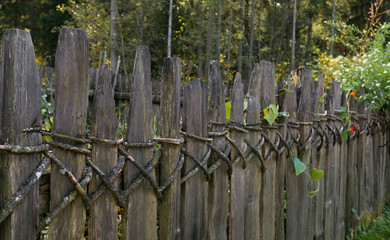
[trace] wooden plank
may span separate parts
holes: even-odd
[[[275,199],[276,169],[276,153],[274,153],[272,158],[266,162],[266,166],[267,170],[262,174],[261,201],[260,205],[261,225],[261,239],[274,239],[276,231],[275,226],[276,203]],[[260,81],[261,81],[260,94],[260,112],[271,104],[275,104],[275,67],[273,63],[266,61],[262,61],[259,66],[263,69]],[[263,133],[272,141],[274,141],[276,134],[276,126],[269,126],[268,121],[263,121],[262,128],[263,126]],[[268,155],[272,148],[270,144],[266,142],[262,151],[264,157]]]
[[[144,46],[138,46],[136,53],[133,72],[133,82],[131,90],[129,108],[127,120],[127,138],[129,143],[147,143],[153,140],[152,84],[151,79],[151,60],[148,48]],[[125,210],[125,215],[123,225],[123,231],[124,239],[157,239],[157,199],[156,194],[146,178],[134,191],[129,197],[127,206]],[[127,150],[134,159],[145,168],[153,157],[153,148],[149,147],[144,148],[130,147]],[[131,182],[141,173],[127,160],[123,172],[125,189],[129,187]],[[153,170],[149,173],[154,179],[155,175]]]
[[[53,121],[53,132],[78,137],[84,137],[87,133],[86,123],[88,99],[89,62],[88,41],[87,37],[84,31],[71,28],[63,28],[59,36],[58,45],[56,54],[55,71],[56,80],[55,85],[55,105]],[[51,223],[49,229],[49,239],[81,239],[84,233],[86,213],[81,197],[78,197],[56,218]],[[59,172],[59,167],[52,164],[50,184],[51,209],[55,208],[56,206],[74,187],[67,177]],[[53,154],[64,163],[78,180],[81,176],[85,167],[85,156],[80,154],[55,148]],[[62,139],[54,139],[57,141],[70,144],[81,147],[81,144]]]
[[[346,227],[345,222],[346,189],[347,175],[347,162],[349,161],[348,156],[348,151],[347,146],[348,148],[347,140],[341,140],[340,149],[339,164],[339,200],[336,212],[337,214],[337,222],[338,222],[336,230],[336,238],[338,239],[345,238],[346,230],[345,232]],[[341,106],[347,108],[346,97],[346,93],[344,90],[341,95]],[[344,122],[340,122],[338,126],[343,126]]]
[[[365,211],[366,207],[365,202],[366,191],[365,182],[365,154],[366,142],[367,134],[363,133],[359,133],[357,137],[357,153],[356,151],[357,159],[357,170],[359,178],[358,177],[359,197],[358,201],[359,203],[358,213],[361,217]],[[359,129],[362,131],[364,130],[364,125],[366,121],[363,116],[367,116],[367,113],[365,109],[366,108],[365,104],[359,104],[358,107],[358,114],[361,115],[362,117],[359,117]],[[364,94],[364,90],[363,87],[360,91],[360,94]]]
[[[276,205],[275,222],[276,231],[275,238],[277,240],[285,240],[285,179],[285,175],[286,165],[288,157],[287,147],[282,154],[277,157],[276,164],[276,169],[275,196],[275,207]],[[286,106],[286,99],[287,95],[286,86],[286,82],[284,78],[279,78],[277,85],[278,89],[277,102],[279,106],[279,112],[287,111]],[[278,123],[279,123],[279,127],[278,131],[284,139],[287,139],[287,135],[288,127],[287,129],[288,118],[279,118]]]
[[[357,227],[358,223],[357,219],[352,213],[352,209],[358,211],[358,182],[357,159],[357,130],[355,125],[355,133],[349,133],[349,137],[347,145],[348,152],[347,172],[347,180],[346,184],[347,188],[346,193],[345,219],[345,230],[347,233],[349,229]],[[356,112],[357,108],[357,101],[351,98],[350,103],[350,111]],[[352,115],[356,115],[353,112]]]
[[[365,183],[364,181],[365,193],[364,200],[365,212],[370,213],[372,213],[374,209],[374,179],[373,146],[373,133],[371,128],[367,128],[368,132],[367,133],[365,144],[366,145],[365,149],[364,156],[365,161],[363,162],[364,166],[365,176]],[[371,114],[370,110],[367,114],[367,116],[368,116],[366,121],[367,123],[371,122]]]
[[[207,227],[207,182],[204,174],[199,170],[196,174],[189,179],[182,185],[181,194],[181,224],[180,239],[206,239]],[[188,133],[203,137],[207,137],[207,86],[203,79],[195,79],[187,84],[184,89],[183,114],[183,130]],[[206,154],[207,148],[205,143],[191,138],[186,138],[186,149],[191,153],[199,160]],[[198,165],[190,158],[186,156],[183,168],[185,173],[187,173],[192,170]],[[206,162],[202,165],[206,166]]]
[[[180,59],[176,58],[164,58],[161,85],[161,99],[162,101],[160,105],[161,117],[161,138],[180,138],[180,107],[181,85],[181,64]],[[178,239],[180,230],[180,174],[178,174],[170,185],[163,193],[163,198],[160,204],[159,209],[159,236],[160,239]],[[161,150],[162,154],[160,168],[160,185],[163,185],[173,173],[179,163],[180,151],[180,145],[161,143]]]
[[[229,227],[229,239],[244,239],[244,214],[245,188],[243,187],[245,183],[245,176],[244,172],[243,163],[241,159],[233,168],[233,172],[231,178],[230,208]],[[244,125],[244,91],[240,73],[236,73],[233,86],[231,98],[231,106],[230,119]],[[234,142],[242,149],[245,145],[244,140],[244,133],[233,129],[231,129],[231,137]],[[232,148],[231,155],[231,161],[233,161],[239,156],[238,151],[234,148]]]
[[[35,58],[34,47],[29,32],[20,30],[8,30],[3,33],[1,52],[2,57],[0,75],[0,143],[5,144],[27,146],[32,146],[40,144],[42,140],[39,134],[35,133],[29,134],[25,134],[21,131],[26,128],[35,127],[40,127],[41,123],[41,100],[40,96],[41,84]],[[15,240],[36,238],[38,233],[36,227],[39,223],[39,186],[36,184],[26,195],[19,205],[14,210],[0,225],[0,239]],[[14,154],[0,151],[0,210],[4,207],[8,199],[16,192],[32,173],[38,165],[40,160],[40,154]]]
[[[291,152],[287,160],[286,165],[286,229],[286,240],[293,240],[298,239],[298,229],[297,225],[299,221],[299,211],[298,207],[299,202],[298,187],[298,179],[295,172],[294,163],[294,159],[297,155],[297,148],[296,144],[292,144]],[[295,70],[293,73],[294,80],[289,86],[287,94],[286,107],[287,111],[293,118],[296,114],[297,108],[297,97],[298,77]],[[290,128],[292,138],[296,138],[298,133],[297,128]]]
[[[90,134],[95,137],[116,140],[116,133],[118,125],[115,109],[115,103],[110,80],[110,72],[107,64],[104,64],[99,73],[99,77],[95,87],[95,96],[92,104],[91,123],[91,127]],[[117,221],[118,215],[116,200],[110,190],[106,189],[106,192],[97,200],[92,204],[90,216],[88,222],[88,235],[90,239],[116,239],[118,234],[118,225]],[[115,145],[103,143],[95,140],[92,144],[92,160],[99,169],[107,176],[117,163],[117,148]],[[94,177],[92,178],[88,189],[92,194],[102,182],[94,172]]]
[[[314,188],[310,184],[310,179],[304,174],[297,176],[299,183],[298,189],[299,191],[299,202],[298,206],[299,210],[298,239],[309,239],[313,238],[313,233],[314,223],[311,212],[312,210],[312,200],[309,196],[309,189]],[[301,89],[296,117],[298,122],[311,122],[311,116],[310,108],[311,98],[311,67],[303,67],[298,75],[299,77],[300,75]],[[307,166],[307,171],[310,175],[311,171],[311,154],[312,142],[309,138],[311,129],[311,126],[303,123],[299,129],[300,135],[300,144],[302,145],[306,144],[306,147],[298,152],[298,158]]]
[[[325,185],[324,176],[319,180],[319,184],[320,188],[319,191],[315,197],[315,209],[314,238],[317,239],[323,239],[324,233],[324,227],[323,223],[324,219],[324,204],[325,188],[324,183]],[[320,72],[317,85],[315,102],[313,112],[323,114],[324,112],[324,98],[325,100],[324,91],[324,73]],[[323,141],[321,149],[318,149],[316,156],[317,161],[315,165],[317,169],[324,170],[325,172],[325,151],[326,153],[325,145],[326,147],[325,137],[323,137],[321,141]],[[326,129],[326,118],[318,118],[320,122],[319,122],[317,126],[323,128],[321,129]],[[317,146],[312,146],[315,148]]]
[[[327,129],[327,134],[329,138],[329,142],[327,146],[325,158],[326,158],[325,168],[324,173],[325,171],[325,199],[324,212],[325,216],[324,233],[324,239],[328,239],[330,240],[335,238],[335,176],[335,146],[338,144],[334,142],[337,140],[335,136],[330,129]],[[335,113],[334,100],[335,84],[334,80],[331,84],[331,88],[328,92],[327,105],[327,112],[332,115]],[[330,119],[328,122],[330,127],[332,127],[333,123]]]
[[[261,229],[263,224],[260,220],[260,196],[262,181],[261,164],[255,155],[248,162],[245,171],[245,239],[260,239]],[[249,94],[248,105],[246,115],[246,120],[247,124],[259,124],[261,120],[259,112],[260,110],[260,100],[261,78],[263,70],[259,64],[255,64],[251,76],[249,88]],[[248,130],[247,138],[252,145],[257,145],[261,137],[261,132],[257,130]]]
[[[207,238],[210,239],[221,239],[219,240],[227,239],[227,221],[229,205],[228,200],[228,170],[227,165],[224,161],[221,166],[214,171],[209,182],[208,189],[208,231]],[[223,93],[223,88],[219,64],[217,61],[211,60],[209,66],[209,71],[208,76],[210,91],[208,110],[208,121],[221,123],[225,123],[226,119],[225,106],[225,99]],[[225,140],[224,136],[215,136],[212,143],[218,150],[223,151],[225,147]],[[225,126],[220,124],[211,124],[210,130],[213,132],[220,132],[224,131]],[[212,153],[208,165],[212,165],[219,158],[216,153]]]

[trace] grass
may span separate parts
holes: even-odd
[[[365,216],[363,215],[361,219],[360,224],[354,231],[352,228],[346,238],[348,240],[385,240],[390,239],[390,205],[388,204],[383,207],[383,212],[380,216],[375,219],[371,219],[370,216]]]

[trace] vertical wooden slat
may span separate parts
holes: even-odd
[[[180,107],[181,85],[181,64],[180,59],[174,58],[166,58],[164,60],[161,85],[161,102],[160,106],[161,116],[161,137],[166,138],[180,138]],[[169,187],[163,192],[163,198],[159,207],[159,235],[160,239],[178,239],[180,230],[179,217],[180,219],[180,174],[175,177],[175,178]],[[160,185],[164,184],[174,171],[179,161],[180,149],[180,145],[177,145],[162,143],[161,148],[162,155],[160,169]]]
[[[315,210],[315,222],[314,235],[315,239],[319,239],[323,238],[324,234],[324,227],[323,223],[324,219],[325,189],[325,182],[323,176],[319,181],[320,189],[316,196]],[[325,100],[324,91],[324,74],[325,73],[321,72],[318,78],[318,82],[316,90],[316,101],[314,105],[314,112],[320,114],[324,114],[324,98]],[[321,140],[322,142],[322,147],[317,152],[317,161],[316,168],[325,171],[325,165],[326,139],[325,135]],[[323,128],[321,129],[326,129],[326,118],[318,118],[320,122],[317,126]],[[313,148],[317,148],[314,145]]]
[[[207,184],[205,176],[200,169],[196,174],[189,179],[182,185],[181,194],[181,235],[180,239],[206,239],[207,227]],[[207,87],[203,79],[195,79],[187,84],[184,89],[183,114],[183,130],[188,133],[203,137],[207,137]],[[187,137],[185,146],[188,151],[201,161],[207,150],[206,143]],[[186,156],[184,167],[183,165],[184,173],[187,173],[192,170],[198,165],[190,158]]]
[[[110,73],[107,64],[104,64],[101,69],[98,80],[95,86],[95,93],[92,105],[91,122],[91,135],[96,137],[115,140],[116,138],[116,132],[118,125],[118,121],[116,117],[114,98],[110,81]],[[88,234],[90,239],[116,239],[118,234],[117,219],[118,218],[117,207],[115,200],[111,192],[106,188],[106,192],[97,200],[92,204],[90,217],[88,223]],[[117,164],[117,146],[95,141],[92,145],[92,160],[107,177],[110,172]],[[94,192],[99,185],[104,183],[95,175],[89,185],[89,192]]]
[[[40,96],[41,84],[35,58],[34,48],[31,38],[30,33],[22,30],[8,30],[3,33],[1,52],[2,57],[0,75],[0,144],[5,144],[27,146],[32,146],[40,144],[42,140],[39,134],[35,133],[31,134],[23,134],[23,128],[40,127],[41,123],[41,113]],[[39,187],[37,183],[15,209],[0,225],[0,239],[14,240],[21,239],[29,239],[36,238],[39,218]],[[14,154],[0,151],[0,209],[3,208],[8,198],[13,195],[30,175],[38,165],[40,160],[40,154]]]
[[[298,229],[297,225],[299,221],[299,210],[297,206],[299,205],[298,179],[295,172],[294,163],[294,159],[297,155],[297,148],[296,144],[292,144],[292,147],[290,155],[286,163],[286,240],[293,240],[298,239]],[[298,77],[296,71],[293,72],[294,81],[291,84],[288,89],[287,95],[286,108],[289,113],[292,117],[296,116],[297,106],[297,95]],[[292,138],[296,138],[298,132],[296,128],[290,128]]]
[[[301,87],[301,93],[299,98],[299,102],[296,117],[297,115],[297,121],[302,123],[299,129],[300,133],[300,145],[306,144],[306,147],[302,149],[298,152],[298,156],[301,161],[306,165],[307,169],[306,171],[310,174],[311,172],[311,151],[312,143],[309,138],[311,127],[308,123],[311,119],[310,113],[311,93],[311,67],[304,67],[301,71],[300,75]],[[312,208],[311,198],[309,196],[309,191],[312,187],[310,184],[310,179],[304,174],[297,176],[299,183],[299,202],[298,209],[299,207],[298,239],[309,239],[313,238],[313,221],[311,212]]]
[[[260,212],[262,225],[261,232],[261,239],[275,239],[275,218],[276,208],[275,193],[276,171],[276,152],[273,156],[266,164],[267,170],[263,173],[262,178]],[[267,108],[271,104],[275,104],[275,67],[273,63],[266,61],[262,61],[259,66],[263,69],[260,81],[261,81],[260,96],[260,107],[259,111],[262,112],[262,109]],[[274,141],[276,133],[276,126],[269,126],[269,122],[263,121],[263,131],[265,135],[267,135],[270,141]],[[272,149],[270,144],[266,142],[262,152],[265,158]]]
[[[336,207],[337,219],[336,236],[337,239],[344,238],[345,236],[345,228],[346,230],[345,222],[345,218],[346,192],[347,170],[347,162],[349,161],[348,157],[347,140],[341,140],[340,146],[339,165],[338,171],[339,173],[338,185],[339,187],[339,193],[338,191],[339,199],[338,206]],[[347,108],[346,97],[346,93],[344,90],[341,95],[341,106]],[[339,129],[344,125],[344,121],[338,123]]]
[[[130,94],[130,102],[127,123],[127,139],[129,143],[145,143],[153,141],[153,122],[152,99],[151,64],[150,54],[148,48],[144,46],[137,47],[133,73],[134,77]],[[144,180],[134,191],[129,197],[127,207],[125,210],[125,216],[123,226],[124,239],[157,239],[157,199],[156,194],[145,178]],[[149,147],[141,148],[133,147],[129,147],[128,151],[133,158],[145,168],[153,157],[153,148]],[[128,188],[132,181],[141,173],[127,160],[123,173],[124,179],[124,187]],[[154,171],[151,171],[151,176],[154,177]]]
[[[371,128],[367,126],[366,140],[365,143],[366,146],[364,154],[365,161],[363,162],[364,166],[365,176],[365,180],[364,184],[365,190],[364,202],[365,208],[365,212],[370,213],[374,210],[374,180],[373,147],[373,133]],[[366,124],[367,124],[372,121],[371,120],[371,114],[373,114],[369,111],[368,110]]]
[[[276,166],[275,199],[275,203],[276,209],[275,220],[276,231],[275,240],[285,240],[285,208],[284,210],[285,202],[285,170],[287,161],[288,153],[286,147],[284,151],[276,161]],[[280,78],[277,83],[278,91],[278,95],[277,100],[279,107],[279,111],[283,112],[287,111],[286,106],[286,102],[287,92],[285,88],[286,87],[286,83],[284,78]],[[285,140],[287,138],[287,134],[288,128],[287,129],[288,118],[280,118],[278,124],[279,122],[279,127],[278,131]]]
[[[224,161],[219,168],[213,172],[209,183],[208,196],[208,232],[207,239],[227,239],[227,233],[228,201],[228,177],[227,166]],[[225,101],[223,93],[223,88],[219,64],[217,61],[210,61],[208,77],[209,79],[210,93],[210,97],[208,109],[208,121],[221,123],[225,123],[226,119],[225,112]],[[218,150],[223,151],[225,146],[225,140],[223,136],[216,136],[211,144],[213,144]],[[213,132],[222,132],[224,129],[224,125],[211,123],[211,128],[209,129]],[[218,156],[213,152],[209,161],[209,165],[213,164],[214,162],[218,160]]]
[[[78,137],[84,137],[86,133],[86,118],[87,118],[89,67],[88,39],[84,31],[70,28],[63,28],[59,36],[58,45],[56,54],[55,71],[56,80],[55,93],[55,104],[53,124],[53,132]],[[81,197],[78,197],[75,201],[68,206],[59,216],[54,219],[50,225],[49,234],[49,239],[81,239],[84,233],[86,212]],[[66,176],[62,175],[59,171],[59,167],[53,164],[51,171],[50,185],[51,209],[53,209],[74,187]],[[80,154],[62,150],[55,147],[54,153],[68,168],[78,180],[81,176],[85,167],[85,156]],[[63,139],[55,139],[58,141],[82,147],[81,144],[67,141]]]
[[[358,107],[358,114],[359,122],[358,122],[360,130],[359,134],[357,137],[357,153],[356,151],[357,159],[357,168],[359,179],[358,177],[359,195],[359,200],[358,198],[359,206],[358,211],[359,215],[361,215],[365,212],[366,208],[365,201],[366,192],[365,179],[365,161],[366,163],[365,157],[366,141],[367,135],[364,131],[365,123],[366,123],[367,113],[365,109],[366,108],[365,104],[359,104]],[[364,90],[363,87],[360,91],[360,94],[364,94]]]
[[[245,239],[260,239],[260,234],[262,226],[262,222],[260,220],[260,195],[262,183],[261,164],[256,155],[248,161],[245,171]],[[247,124],[257,124],[261,122],[260,113],[260,103],[261,75],[263,74],[263,70],[259,64],[256,63],[252,71],[249,89],[249,96],[246,117]],[[247,138],[252,145],[257,145],[261,137],[261,132],[257,130],[249,130],[248,137]]]
[[[352,213],[352,209],[358,212],[358,177],[361,177],[357,173],[357,135],[358,133],[355,125],[355,133],[349,133],[349,139],[347,144],[348,154],[347,170],[346,195],[345,218],[345,230],[347,233],[350,228],[358,227],[357,226],[358,223],[356,217]],[[357,101],[351,98],[350,103],[350,110],[353,116],[355,115],[357,106]]]
[[[233,172],[231,178],[230,210],[229,227],[229,239],[244,239],[244,212],[245,188],[243,187],[245,183],[245,178],[242,159],[233,167]],[[244,124],[244,91],[240,73],[236,73],[231,98],[231,106],[230,119],[241,124]],[[231,138],[240,148],[244,148],[244,133],[233,129],[231,131]],[[232,147],[231,156],[232,161],[239,156],[237,150]],[[233,125],[235,123],[230,123]]]

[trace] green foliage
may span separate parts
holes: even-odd
[[[267,108],[263,109],[264,117],[264,119],[270,124],[268,125],[272,125],[278,116],[278,110],[275,104],[270,104]]]
[[[323,177],[324,175],[324,171],[322,170],[318,170],[317,168],[313,168],[311,173],[311,177],[315,180],[317,180]]]
[[[229,101],[225,103],[226,118],[226,120],[229,120],[230,119],[231,105],[231,101]]]
[[[390,239],[390,206],[385,204],[382,215],[377,218],[373,220],[369,217],[367,222],[362,220],[360,225],[355,229],[351,229],[345,239],[351,240],[353,239],[358,240],[362,240],[385,239]]]

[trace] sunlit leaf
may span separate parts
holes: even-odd
[[[231,106],[231,102],[229,101],[225,103],[226,118],[228,121],[230,118]]]
[[[274,104],[270,104],[267,108],[263,109],[264,117],[270,125],[272,125],[276,119],[278,115],[278,111],[276,105]]]
[[[324,171],[322,170],[316,169],[318,168],[313,168],[311,173],[311,177],[316,180],[317,180],[323,177],[324,175]]]
[[[348,134],[346,130],[344,130],[341,132],[341,136],[342,140],[346,140],[348,138]]]

